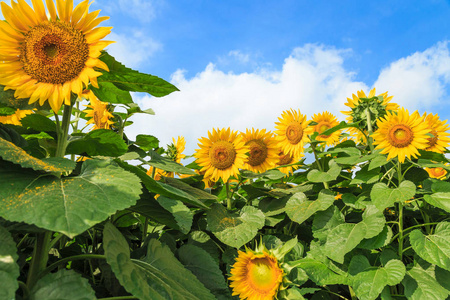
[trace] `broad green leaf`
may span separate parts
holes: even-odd
[[[40,279],[33,287],[30,293],[30,300],[96,300],[95,293],[87,279],[82,277],[81,275],[72,270],[61,269],[57,272],[48,274]]]
[[[122,235],[111,223],[106,223],[104,230],[104,240],[103,245],[107,262],[111,267],[117,278],[124,288],[134,296],[142,300],[166,300],[170,299],[177,300],[203,300],[214,299],[214,297],[193,274],[182,265],[174,256],[168,246],[163,245],[155,239],[151,239],[148,245],[148,250],[147,255],[144,260],[136,260],[130,258],[130,252],[128,243]]]
[[[38,114],[30,114],[21,119],[21,124],[26,128],[30,128],[39,132],[56,132],[56,124],[50,119],[42,115]]]
[[[362,168],[362,169],[357,172],[356,172],[355,176],[350,183],[351,184],[363,184],[361,183],[371,184],[377,182],[381,176],[380,169],[381,168],[376,168],[369,171],[367,165]]]
[[[133,173],[139,177],[146,188],[151,192],[165,196],[169,198],[183,201],[185,203],[193,205],[197,207],[208,208],[202,201],[190,194],[184,191],[167,184],[160,182],[155,181],[154,179],[147,175],[145,171],[138,167],[129,164],[123,161],[119,160],[115,160],[122,168],[128,171]]]
[[[227,285],[226,281],[217,263],[210,255],[210,254],[201,248],[190,244],[186,244],[179,248],[177,254],[182,264],[196,276],[199,281],[215,295],[217,299],[230,299],[231,295],[230,290]]]
[[[383,229],[386,222],[386,220],[383,213],[379,211],[376,207],[372,205],[368,205],[365,210],[362,216],[363,220],[362,221],[367,227],[366,236],[365,234],[365,239],[368,239],[377,236]]]
[[[281,172],[277,169],[273,169],[262,173],[255,173],[247,170],[243,170],[241,171],[241,175],[245,178],[254,179],[261,178],[267,180],[277,180],[282,178],[286,176],[286,174]]]
[[[216,196],[205,191],[194,187],[180,180],[175,178],[165,177],[164,180],[165,183],[173,187],[185,192],[190,195],[196,198],[201,200],[205,203],[213,203],[218,201]]]
[[[49,139],[54,140],[54,138],[52,136],[45,132],[41,132],[37,134],[22,134],[22,135],[26,140],[37,139]]]
[[[159,140],[155,137],[151,135],[145,135],[139,134],[141,135],[137,135],[136,138],[135,144],[145,151],[148,151],[159,147]]]
[[[340,173],[341,169],[338,165],[333,159],[329,163],[329,170],[325,172],[320,171],[315,169],[311,170],[307,175],[307,179],[312,182],[327,182],[332,181],[336,179]]]
[[[178,90],[175,86],[164,80],[156,76],[142,73],[139,72],[126,67],[119,62],[118,62],[109,54],[103,51],[100,59],[107,64],[109,68],[109,72],[105,72],[98,79],[99,84],[106,82],[112,83],[113,84],[120,89],[125,91],[140,92],[145,92],[157,97],[161,97]]]
[[[334,272],[330,269],[322,262],[309,258],[305,258],[295,262],[290,263],[305,271],[310,279],[318,285],[348,284],[348,275],[341,275]]]
[[[351,260],[348,269],[348,273],[353,276],[356,276],[357,274],[365,271],[371,267],[370,263],[367,257],[362,255],[356,255],[351,258]]]
[[[401,261],[397,259],[392,259],[394,260],[389,260],[385,265],[383,269],[387,272],[388,276],[388,280],[387,284],[391,286],[393,286],[399,284],[403,279],[406,273],[406,268],[402,261]]]
[[[361,152],[358,148],[354,147],[338,147],[340,148],[335,148],[327,150],[327,151],[320,154],[319,157],[325,156],[331,154],[339,154],[343,153],[347,155],[347,157],[350,156],[358,156],[362,153]]]
[[[346,254],[355,248],[365,237],[367,233],[367,227],[363,222],[356,224],[347,223],[338,225],[338,226],[330,230],[325,244],[323,249],[326,256],[334,260],[339,263],[343,263],[345,254]]]
[[[168,158],[162,156],[157,153],[157,152],[150,150],[149,153],[151,160],[147,162],[149,165],[162,170],[172,172],[183,174],[192,175],[196,175],[196,173],[190,169]]]
[[[159,196],[157,201],[161,206],[172,214],[181,232],[185,234],[189,233],[192,225],[193,219],[193,214],[188,207],[185,206],[180,200],[176,200],[168,198],[164,196]]]
[[[392,229],[388,226],[385,225],[383,229],[378,235],[368,239],[364,239],[358,246],[358,248],[366,249],[371,250],[381,248],[389,244],[393,236],[393,234]]]
[[[30,168],[37,171],[58,172],[60,173],[71,172],[74,168],[76,164],[72,161],[64,158],[53,158],[39,159],[34,157],[30,155],[21,148],[18,147],[12,143],[1,138],[0,139],[0,157],[5,160],[21,166],[25,168]]]
[[[120,135],[115,132],[111,130],[105,129],[98,129],[91,131],[83,137],[83,138],[71,141],[68,145],[66,150],[66,154],[81,154],[86,153],[90,156],[106,156],[117,157],[122,155],[127,152],[127,145]]]
[[[415,195],[416,189],[415,184],[409,181],[404,181],[396,188],[389,188],[386,184],[382,183],[378,183],[373,186],[370,195],[372,201],[379,210],[382,211],[386,208],[393,206],[397,202],[403,202],[411,199]]]
[[[98,80],[99,88],[96,88],[91,85],[90,88],[95,95],[100,101],[107,102],[117,104],[128,104],[133,102],[130,92],[119,88],[111,82]]]
[[[26,140],[15,130],[6,125],[0,123],[0,138],[10,142],[19,147],[25,148],[28,144]]]
[[[213,204],[207,214],[207,219],[208,229],[222,242],[232,247],[239,248],[254,238],[259,230],[264,226],[265,222],[264,214],[256,208],[251,206],[246,206],[241,209],[239,214],[228,211],[222,204]]]
[[[426,270],[417,265],[406,272],[406,275],[402,282],[405,290],[404,294],[408,299],[413,300],[441,300],[445,299],[450,295],[450,291],[442,286],[437,280],[434,265]]]
[[[447,193],[435,193],[431,195],[424,195],[424,200],[431,205],[432,205],[445,211],[450,214],[450,192]]]
[[[371,160],[377,157],[379,157],[380,154],[377,152],[374,153],[369,155],[360,156],[342,157],[335,158],[334,161],[339,164],[349,165],[353,165]]]
[[[385,156],[381,155],[379,156],[377,156],[372,159],[369,164],[368,169],[370,171],[379,167],[383,166],[389,162],[386,158]]]
[[[19,266],[16,262],[18,259],[16,244],[8,231],[4,228],[0,226],[0,280],[1,284],[0,293],[0,299],[15,299],[15,293],[19,286],[17,279],[20,274]]]
[[[425,235],[418,229],[413,230],[410,234],[410,242],[414,250],[421,258],[446,270],[450,271],[450,222],[440,222],[436,227],[435,231],[433,235]]]
[[[141,192],[141,186],[139,178],[108,161],[94,160],[86,160],[82,166],[79,176],[59,178],[50,174],[42,174],[21,169],[0,169],[0,216],[11,221],[23,222],[54,231],[61,232],[72,238],[105,219],[117,211],[135,204]]]
[[[312,226],[313,236],[318,239],[322,242],[325,242],[329,232],[331,229],[341,224],[345,223],[345,219],[343,215],[337,206],[333,205],[324,211],[320,211],[315,214]]]
[[[318,211],[322,211],[328,209],[332,205],[335,200],[335,196],[331,191],[327,190],[322,190],[319,194],[318,199],[313,201],[309,201],[304,193],[299,192],[295,194],[290,198],[286,204],[285,210],[290,219],[300,224],[302,223]]]

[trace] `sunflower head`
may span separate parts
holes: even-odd
[[[87,109],[84,110],[86,117],[90,118],[86,124],[95,124],[91,130],[100,129],[110,129],[111,125],[114,124],[114,117],[111,113],[108,107],[108,103],[103,102],[98,99],[91,90],[87,90],[83,92],[82,97],[90,100],[90,105],[86,105]]]
[[[295,157],[289,154],[287,154],[280,149],[278,151],[278,161],[276,162],[276,166],[278,170],[287,175],[291,174],[292,173],[297,169],[299,168],[299,165],[290,165],[296,163],[300,160],[301,156]]]
[[[185,149],[186,142],[183,136],[178,136],[176,141],[175,138],[172,138],[173,143],[169,145],[168,146],[167,153],[169,158],[174,161],[178,163],[180,163],[182,159],[186,157],[186,155],[182,153]]]
[[[22,125],[20,120],[25,117],[25,116],[33,113],[33,110],[21,110],[17,109],[13,114],[4,116],[0,116],[0,123],[6,124],[10,124],[20,126]]]
[[[308,126],[311,121],[306,121],[306,115],[302,115],[299,110],[294,110],[292,109],[287,111],[283,111],[282,115],[278,118],[279,122],[276,122],[275,131],[276,136],[275,138],[283,152],[292,156],[302,156],[304,151],[304,144],[309,142],[310,140],[308,136],[313,133],[313,129]]]
[[[316,132],[319,134],[316,138],[316,140],[321,141],[325,141],[325,144],[328,146],[334,145],[338,143],[342,130],[338,130],[329,135],[325,135],[321,134],[323,132],[340,124],[339,123],[336,117],[332,114],[326,111],[319,114],[314,114],[312,121],[316,123],[316,125],[313,125],[314,132]]]
[[[403,108],[395,112],[387,112],[385,117],[378,119],[377,123],[378,129],[372,136],[377,149],[382,149],[381,153],[384,154],[388,153],[387,160],[398,156],[398,160],[402,163],[405,161],[405,157],[411,158],[412,155],[415,159],[419,154],[418,149],[425,149],[427,146],[430,130],[426,122],[424,122],[424,118],[419,115],[417,111],[410,115],[408,111]]]
[[[233,131],[229,128],[225,129],[213,129],[213,131],[208,133],[208,138],[204,137],[200,138],[198,146],[201,148],[196,150],[194,156],[197,160],[197,164],[202,167],[201,172],[205,172],[203,175],[213,181],[217,181],[221,178],[226,183],[231,176],[236,176],[243,167],[249,151],[249,148],[245,144],[241,136],[238,135],[237,131]]]
[[[258,129],[256,130],[252,128],[251,132],[248,128],[244,134],[242,131],[241,135],[245,144],[249,149],[249,153],[244,168],[253,172],[258,173],[266,172],[265,171],[274,167],[277,161],[278,157],[277,152],[278,152],[277,143],[274,138],[272,132],[268,132],[264,129],[260,130]]]
[[[56,0],[56,8],[53,0],[46,0],[48,15],[42,0],[32,0],[33,7],[29,6],[26,1],[20,0],[16,2],[12,1],[10,7],[2,0],[1,9],[6,22],[0,22],[0,84],[5,86],[5,90],[9,89],[14,90],[15,98],[29,98],[29,104],[39,101],[40,106],[47,101],[56,114],[63,103],[70,106],[72,93],[80,96],[84,88],[91,84],[98,88],[97,77],[103,74],[96,69],[102,69],[108,71],[108,67],[99,58],[101,51],[111,42],[102,40],[110,31],[112,27],[96,27],[109,17],[98,17],[100,11],[88,12],[89,0],[83,0],[73,9],[73,0]]]
[[[426,167],[425,168],[425,169],[429,175],[430,178],[434,178],[442,180],[446,180],[447,170],[441,167],[430,168]]]
[[[377,128],[376,120],[386,115],[387,111],[396,111],[400,107],[395,103],[390,103],[393,97],[394,96],[388,96],[388,91],[377,96],[375,88],[373,88],[367,96],[362,90],[357,92],[358,95],[352,94],[352,98],[347,98],[347,103],[344,104],[352,110],[348,111],[342,111],[342,113],[346,114],[348,123],[359,123],[359,129],[352,127],[348,129],[350,133],[354,135],[357,141],[367,142],[365,136],[361,131],[361,130],[367,135],[369,127],[367,121],[367,112],[370,113],[371,124],[374,132]]]
[[[423,117],[425,121],[428,125],[431,131],[430,134],[433,135],[428,138],[427,148],[424,150],[440,153],[444,153],[446,149],[450,143],[449,133],[447,132],[450,128],[447,123],[446,125],[447,120],[443,121],[440,120],[438,114],[434,115],[432,114],[428,114],[425,112],[422,117]]]

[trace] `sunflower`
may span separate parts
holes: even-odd
[[[112,42],[100,40],[110,33],[112,27],[95,27],[110,17],[97,17],[100,11],[88,12],[89,0],[84,0],[73,9],[73,0],[56,0],[56,8],[53,0],[46,0],[48,16],[42,0],[32,0],[33,9],[23,0],[17,2],[11,1],[11,7],[2,1],[1,6],[2,12],[6,22],[0,22],[0,84],[5,86],[5,90],[10,89],[15,90],[15,98],[29,98],[29,104],[39,101],[42,106],[47,100],[56,114],[59,110],[62,104],[71,105],[71,92],[80,96],[84,87],[91,83],[94,87],[98,87],[97,77],[103,75],[94,68],[98,68],[108,71],[108,66],[99,59],[102,50]]]
[[[424,150],[440,153],[444,153],[447,146],[449,146],[450,140],[448,131],[450,127],[446,124],[447,120],[443,121],[440,120],[438,114],[434,115],[425,113],[423,115],[425,121],[431,129],[431,133],[433,137],[428,138],[428,147]]]
[[[160,180],[164,175],[164,171],[160,169],[156,168],[155,168],[152,166],[150,166],[150,167],[146,174],[156,180]]]
[[[425,169],[429,175],[430,178],[434,178],[438,179],[443,180],[446,178],[447,172],[444,168],[440,167],[431,168],[425,167]]]
[[[405,156],[410,159],[412,155],[416,159],[419,154],[418,149],[423,149],[427,148],[428,142],[428,134],[431,131],[427,124],[417,111],[410,115],[407,109],[402,108],[396,112],[387,112],[386,117],[378,119],[377,123],[378,129],[372,136],[377,149],[382,149],[381,153],[384,154],[388,153],[387,160],[397,156],[399,160],[402,164],[405,160]]]
[[[313,129],[308,126],[311,121],[306,121],[306,115],[301,115],[300,110],[296,111],[292,109],[289,111],[283,111],[282,116],[277,119],[281,122],[276,122],[275,128],[278,129],[274,132],[278,135],[275,137],[278,142],[279,147],[281,147],[283,152],[292,156],[299,156],[303,155],[304,148],[303,145],[310,141],[308,135],[313,133]]]
[[[178,136],[176,141],[175,138],[172,138],[173,143],[172,144],[168,146],[168,156],[174,161],[178,163],[180,163],[182,158],[183,160],[186,156],[183,152],[185,149],[186,142],[183,136]]]
[[[86,117],[91,118],[86,124],[95,124],[91,130],[100,129],[110,129],[110,126],[115,122],[111,120],[115,117],[111,113],[108,108],[108,103],[103,102],[98,99],[93,93],[93,92],[89,90],[85,90],[82,94],[82,98],[89,99],[90,105],[85,106],[91,109],[85,109]]]
[[[278,160],[278,152],[277,143],[273,136],[273,133],[264,129],[260,130],[258,128],[256,131],[253,127],[251,131],[247,129],[245,133],[241,133],[243,140],[250,150],[249,155],[245,163],[244,168],[253,172],[258,173],[262,173],[269,169],[273,168]]]
[[[228,279],[231,281],[230,286],[233,290],[232,296],[239,295],[239,299],[258,300],[271,300],[275,298],[282,282],[284,273],[282,269],[280,268],[278,260],[274,255],[264,248],[262,251],[255,252],[249,249],[244,252],[242,251],[238,251],[238,256],[230,271],[231,275]]]
[[[338,130],[329,135],[322,135],[321,133],[329,129],[338,125],[339,123],[336,117],[332,114],[326,111],[324,112],[313,116],[312,121],[318,124],[313,126],[314,132],[318,132],[320,134],[316,138],[316,140],[321,141],[325,141],[326,145],[329,146],[333,145],[339,142],[340,135],[342,131]]]
[[[22,125],[20,121],[23,118],[27,115],[32,114],[33,112],[33,110],[21,110],[17,109],[14,114],[4,116],[0,116],[0,123],[7,124],[17,125],[20,126]]]
[[[291,174],[292,173],[297,169],[299,168],[299,165],[291,165],[299,161],[301,156],[297,157],[294,157],[288,154],[285,154],[280,148],[278,151],[278,160],[275,166],[279,169],[278,170],[287,175]],[[290,165],[290,166],[286,166],[286,165]]]
[[[245,144],[241,137],[236,132],[229,129],[213,129],[212,133],[208,131],[208,138],[202,137],[198,145],[201,149],[197,149],[194,156],[197,160],[198,165],[202,167],[201,172],[205,172],[204,176],[213,181],[217,181],[221,178],[226,183],[231,176],[235,176],[239,173],[239,169],[243,167],[247,157],[246,153],[249,152],[249,148]]]
[[[351,111],[340,111],[344,114],[349,115],[346,119],[349,123],[360,122],[360,128],[363,129],[363,133],[360,129],[353,127],[348,128],[349,133],[355,136],[357,142],[361,141],[366,143],[366,136],[368,133],[366,129],[367,127],[367,122],[365,113],[366,105],[370,105],[372,113],[376,112],[375,117],[372,121],[374,124],[376,119],[384,116],[387,111],[395,111],[399,109],[399,105],[395,103],[390,103],[393,97],[394,96],[388,96],[388,92],[382,93],[376,97],[382,97],[383,101],[373,101],[368,104],[363,102],[361,98],[371,98],[375,97],[376,93],[376,89],[374,87],[367,96],[363,90],[357,91],[357,95],[352,94],[352,98],[347,98],[347,103],[344,104],[349,107],[350,107]]]

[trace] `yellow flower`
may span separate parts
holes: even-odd
[[[0,116],[0,123],[7,124],[9,124],[21,126],[21,124],[20,120],[25,117],[25,116],[33,113],[33,110],[21,110],[17,109],[14,114],[9,115],[5,116]]]
[[[202,137],[198,145],[201,149],[197,149],[194,156],[197,160],[198,165],[202,167],[201,172],[205,172],[204,176],[214,181],[217,181],[221,178],[226,183],[231,176],[236,176],[243,167],[247,157],[246,153],[249,152],[249,148],[245,144],[241,137],[236,132],[229,129],[213,129],[212,133],[208,131],[208,138]]]
[[[431,114],[427,114],[426,111],[423,115],[425,121],[431,129],[430,133],[434,136],[428,138],[428,147],[424,150],[440,153],[444,153],[450,142],[449,133],[447,133],[450,127],[446,124],[447,120],[443,121],[440,120],[438,114],[435,115]]]
[[[316,140],[321,141],[325,141],[327,146],[334,145],[339,142],[340,135],[342,131],[340,130],[336,131],[329,135],[322,135],[321,133],[329,129],[338,125],[339,123],[336,117],[332,114],[326,111],[324,112],[313,116],[312,121],[318,124],[313,126],[314,132],[318,132],[320,134],[316,138]]]
[[[6,22],[0,22],[0,84],[15,91],[15,98],[29,98],[30,104],[39,100],[39,104],[43,105],[47,99],[54,113],[58,112],[63,103],[67,105],[71,105],[71,92],[81,96],[83,88],[88,86],[89,81],[94,87],[98,87],[97,79],[102,73],[95,70],[97,68],[108,70],[106,64],[99,60],[100,51],[113,42],[100,40],[110,33],[112,27],[95,27],[110,17],[97,17],[100,11],[88,12],[89,0],[84,0],[73,9],[73,0],[56,0],[56,8],[53,0],[46,0],[48,16],[42,0],[32,0],[33,9],[23,0],[17,2],[11,1],[11,7],[2,1],[1,6],[2,12]]]
[[[289,111],[283,111],[282,116],[277,119],[281,122],[276,122],[275,128],[278,129],[274,132],[278,135],[275,137],[278,142],[278,146],[282,149],[283,152],[292,156],[298,157],[303,155],[304,147],[302,146],[310,141],[308,135],[313,133],[313,129],[308,126],[311,121],[306,121],[306,115],[301,115],[300,110],[296,111],[292,109]]]
[[[169,157],[176,162],[180,164],[182,158],[183,160],[186,156],[183,152],[185,149],[186,142],[183,136],[178,136],[176,141],[175,138],[172,138],[173,143],[168,147]]]
[[[269,169],[273,168],[278,160],[278,150],[277,143],[274,138],[272,132],[268,132],[264,129],[260,130],[258,129],[256,130],[252,128],[251,132],[248,128],[244,134],[242,131],[241,135],[245,143],[249,148],[249,155],[245,163],[244,168],[253,172],[258,173],[262,173]]]
[[[340,111],[344,114],[349,115],[346,119],[348,123],[357,122],[359,117],[356,115],[358,108],[362,103],[361,98],[371,98],[375,97],[376,93],[376,89],[374,87],[367,96],[363,90],[357,91],[357,95],[352,94],[352,98],[347,98],[347,103],[344,104],[352,110],[348,111]],[[378,97],[383,97],[383,102],[379,103],[382,110],[386,111],[395,111],[399,109],[399,105],[395,103],[390,103],[393,97],[394,96],[388,96],[388,91],[377,96]],[[359,129],[352,127],[348,128],[348,130],[351,134],[355,136],[356,142],[360,142],[361,141],[365,143],[367,142],[364,134]],[[382,116],[384,115],[384,111],[380,111],[381,115]],[[368,133],[365,129],[364,132],[367,136]]]
[[[82,98],[90,99],[90,105],[85,106],[91,109],[85,109],[86,117],[92,118],[85,124],[95,124],[91,130],[100,129],[110,129],[110,125],[115,124],[112,120],[114,117],[108,109],[108,103],[103,102],[98,99],[93,93],[93,92],[89,90],[85,90],[82,95]]]
[[[278,155],[278,160],[275,166],[279,169],[278,170],[287,175],[294,172],[295,170],[299,168],[299,165],[285,166],[286,165],[294,164],[295,163],[299,161],[301,156],[297,157],[294,157],[288,154],[286,154],[280,149],[279,148]],[[280,166],[284,166],[285,167],[280,167]]]
[[[427,124],[417,111],[410,115],[408,111],[403,108],[394,113],[395,112],[387,112],[387,115],[383,118],[378,119],[377,123],[378,129],[372,136],[374,140],[374,145],[377,145],[376,149],[382,149],[381,153],[384,154],[388,153],[387,160],[398,156],[398,159],[402,164],[405,160],[405,156],[410,159],[412,155],[415,159],[419,154],[418,149],[423,149],[427,148],[428,138],[427,134],[431,132]]]
[[[147,175],[151,177],[156,180],[160,180],[164,175],[164,171],[154,167],[150,166],[149,170],[147,171]]]
[[[438,179],[443,180],[446,178],[447,171],[443,168],[441,167],[431,168],[425,167],[425,169],[429,175],[430,178],[434,178]]]
[[[228,279],[231,281],[230,286],[233,290],[232,296],[239,295],[239,299],[258,300],[270,300],[275,299],[284,275],[283,271],[280,267],[276,257],[265,249],[258,253],[253,252],[252,250],[246,249],[246,252],[238,251],[238,256],[230,271],[231,275]]]

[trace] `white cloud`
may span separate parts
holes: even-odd
[[[131,68],[138,68],[141,64],[149,59],[156,52],[162,50],[163,47],[161,43],[150,38],[139,31],[134,31],[130,34],[118,34],[114,32],[110,33],[106,38],[115,42],[107,47],[108,52],[119,61]]]
[[[344,69],[342,56],[344,51],[329,47],[308,44],[303,47],[295,49],[285,61],[281,70],[271,70],[261,69],[252,73],[224,73],[211,63],[201,72],[190,78],[186,78],[186,72],[180,69],[173,74],[171,80],[180,90],[160,99],[147,96],[135,98],[142,108],[153,108],[157,116],[133,116],[135,124],[127,130],[130,137],[142,133],[154,135],[160,139],[163,146],[170,142],[172,137],[180,135],[185,136],[187,141],[186,154],[192,154],[197,147],[198,138],[207,135],[208,129],[230,127],[234,130],[245,131],[246,128],[259,128],[274,129],[274,123],[283,111],[291,108],[299,109],[310,117],[314,114],[327,110],[337,114],[345,108],[344,103],[346,98],[359,89],[368,89],[364,83],[354,81],[354,74]]]
[[[164,0],[124,0],[112,1],[100,0],[96,5],[96,7],[99,7],[103,10],[109,15],[118,12],[131,17],[143,23],[147,23],[151,21],[155,18],[160,7],[164,4]]]
[[[450,81],[450,55],[448,47],[448,42],[442,42],[422,52],[417,52],[407,57],[397,60],[381,71],[379,77],[374,86],[381,92],[389,91],[389,95],[395,95],[392,101],[411,110],[424,110],[429,109],[434,105],[442,104],[450,100],[446,88]]]

